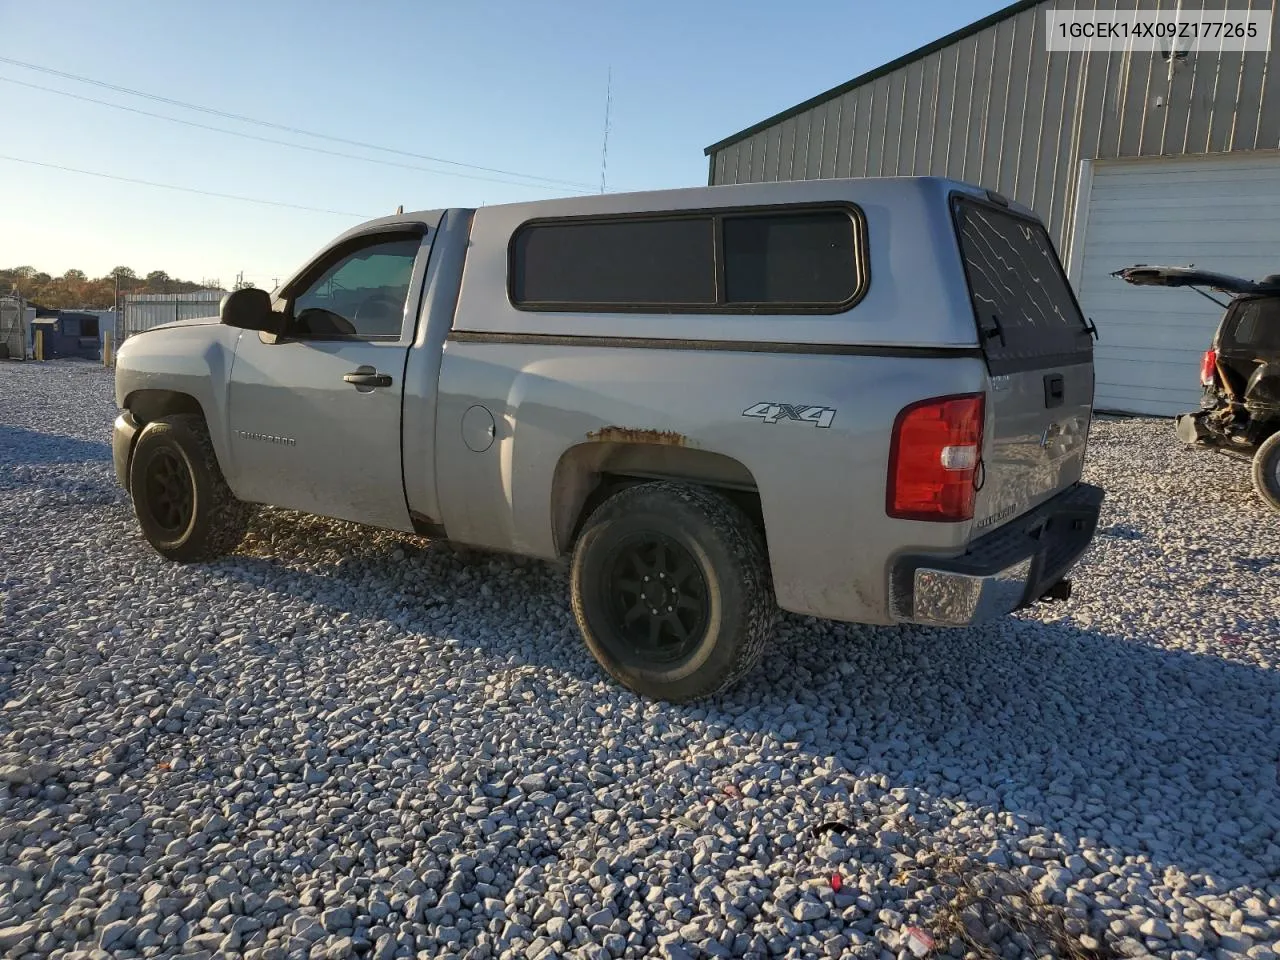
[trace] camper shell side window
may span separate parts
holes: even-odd
[[[576,217],[529,221],[515,231],[508,249],[508,297],[515,308],[528,311],[686,313],[840,313],[853,307],[865,293],[869,282],[865,220],[860,210],[852,204],[828,203],[628,215]]]

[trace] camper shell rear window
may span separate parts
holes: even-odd
[[[952,199],[954,220],[980,342],[993,375],[1086,362],[1092,359],[1092,339],[1049,236],[1042,223],[994,204],[957,194]]]

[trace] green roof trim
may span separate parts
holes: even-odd
[[[705,148],[704,154],[710,157],[713,153],[865,84],[871,82],[1011,17],[1041,4],[1045,0],[1020,0],[958,30],[786,110],[774,115]]]

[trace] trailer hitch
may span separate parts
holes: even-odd
[[[1070,599],[1072,592],[1072,581],[1068,578],[1063,578],[1046,590],[1039,598],[1039,602],[1064,602]]]

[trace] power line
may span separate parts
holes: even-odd
[[[308,206],[286,202],[269,200],[222,193],[92,171],[46,162],[4,155],[0,155],[0,160],[25,164],[139,185],[150,186],[222,199],[227,199],[245,202],[362,219],[372,219],[371,215]]]
[[[365,142],[333,136],[174,99],[6,57],[0,57],[0,62],[78,82],[86,83],[121,93],[242,122],[339,143],[439,163],[508,176],[512,176],[565,186],[589,188],[590,184],[556,178],[549,178],[436,157]]]
[[[128,106],[22,81],[9,77],[0,76],[0,81],[73,99],[129,112],[140,115],[264,143],[279,145],[320,154],[451,177],[456,177],[518,186],[540,190],[556,191],[561,188],[550,186],[472,174],[433,169],[417,165],[362,156],[294,142],[251,134],[151,112]]]

